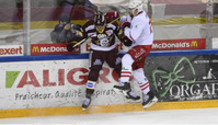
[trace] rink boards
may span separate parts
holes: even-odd
[[[112,90],[113,85],[117,84],[118,78],[112,69],[105,65],[100,75],[96,90],[93,96],[90,108],[86,111],[82,111],[81,104],[85,96],[85,85],[87,81],[89,66],[88,54],[72,55],[59,55],[37,56],[2,57],[1,62],[0,96],[1,100],[0,103],[1,109],[0,114],[0,118],[37,116],[60,115],[99,113],[122,112],[142,111],[151,110],[166,110],[181,109],[204,108],[211,108],[218,107],[218,81],[216,77],[218,72],[216,67],[218,62],[217,56],[218,52],[217,50],[195,50],[197,51],[152,52],[149,56],[145,64],[145,71],[150,83],[151,88],[158,96],[159,102],[148,109],[144,110],[139,102],[130,101],[126,99]],[[140,91],[136,82],[134,80],[132,86],[135,92],[140,95]]]

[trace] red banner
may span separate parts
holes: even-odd
[[[73,54],[71,53],[77,54],[75,53],[80,53],[80,47],[79,47],[73,51],[72,52],[68,52],[66,46],[69,43],[59,43],[55,44],[32,44],[31,47],[31,55],[48,55],[63,54],[71,54],[69,53]]]
[[[180,50],[201,49],[205,49],[206,47],[206,39],[180,39],[178,40],[155,40],[152,47],[152,51],[173,50]],[[82,46],[82,48],[86,50],[81,52],[81,47],[78,48],[72,52],[68,52],[66,46],[69,43],[57,43],[55,44],[32,44],[31,47],[31,55],[43,55],[68,54],[88,53],[90,48],[90,47],[87,43],[86,46]],[[125,50],[122,45],[123,44],[119,44],[119,49],[126,51],[129,49]]]
[[[180,50],[195,49],[205,49],[206,47],[206,39],[180,39],[178,40],[155,40],[153,44],[152,49],[153,51],[168,50]]]

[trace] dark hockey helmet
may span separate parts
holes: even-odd
[[[106,21],[106,20],[102,12],[99,11],[95,14],[94,19],[94,23],[96,26],[99,25],[97,26],[101,25],[101,26],[105,25]]]
[[[95,15],[94,20],[94,22],[96,29],[99,33],[103,33],[106,25],[105,15],[104,17],[103,13],[98,11]]]

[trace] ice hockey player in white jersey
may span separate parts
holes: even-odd
[[[127,90],[128,92],[130,88],[130,76],[133,75],[135,79],[138,83],[143,94],[142,104],[144,108],[148,108],[149,107],[158,101],[157,97],[154,94],[150,89],[148,80],[144,74],[144,69],[145,59],[146,57],[149,53],[152,47],[153,41],[153,33],[151,23],[149,18],[145,11],[143,9],[142,1],[140,0],[131,0],[128,5],[129,9],[129,17],[128,15],[126,19],[121,17],[121,21],[125,20],[125,22],[122,22],[121,27],[123,29],[124,33],[131,41],[130,46],[130,50],[123,56],[122,61],[122,68],[121,73],[120,84],[114,86],[114,90],[126,94]]]

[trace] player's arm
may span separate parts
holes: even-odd
[[[130,27],[126,27],[124,30],[124,34],[131,40],[134,41],[138,39],[142,32],[144,27],[144,23],[143,23],[139,20],[140,21],[135,21],[134,24],[131,24],[131,29]]]
[[[124,25],[124,24],[121,26],[118,26],[118,27],[116,31],[115,30],[116,35],[121,42],[126,46],[128,47],[132,45],[132,41],[124,34],[124,30],[122,26],[125,26]],[[130,27],[130,23],[126,23],[126,25],[125,23],[126,27]]]
[[[73,26],[72,27],[72,32],[75,34],[73,38],[67,46],[67,49],[68,51],[72,51],[80,45],[84,43],[86,40],[87,36],[85,31],[82,26],[81,26],[77,24]]]
[[[126,36],[124,34],[121,28],[120,30],[117,36],[118,36],[118,38],[124,45],[128,47],[132,45],[132,40],[131,40]]]

